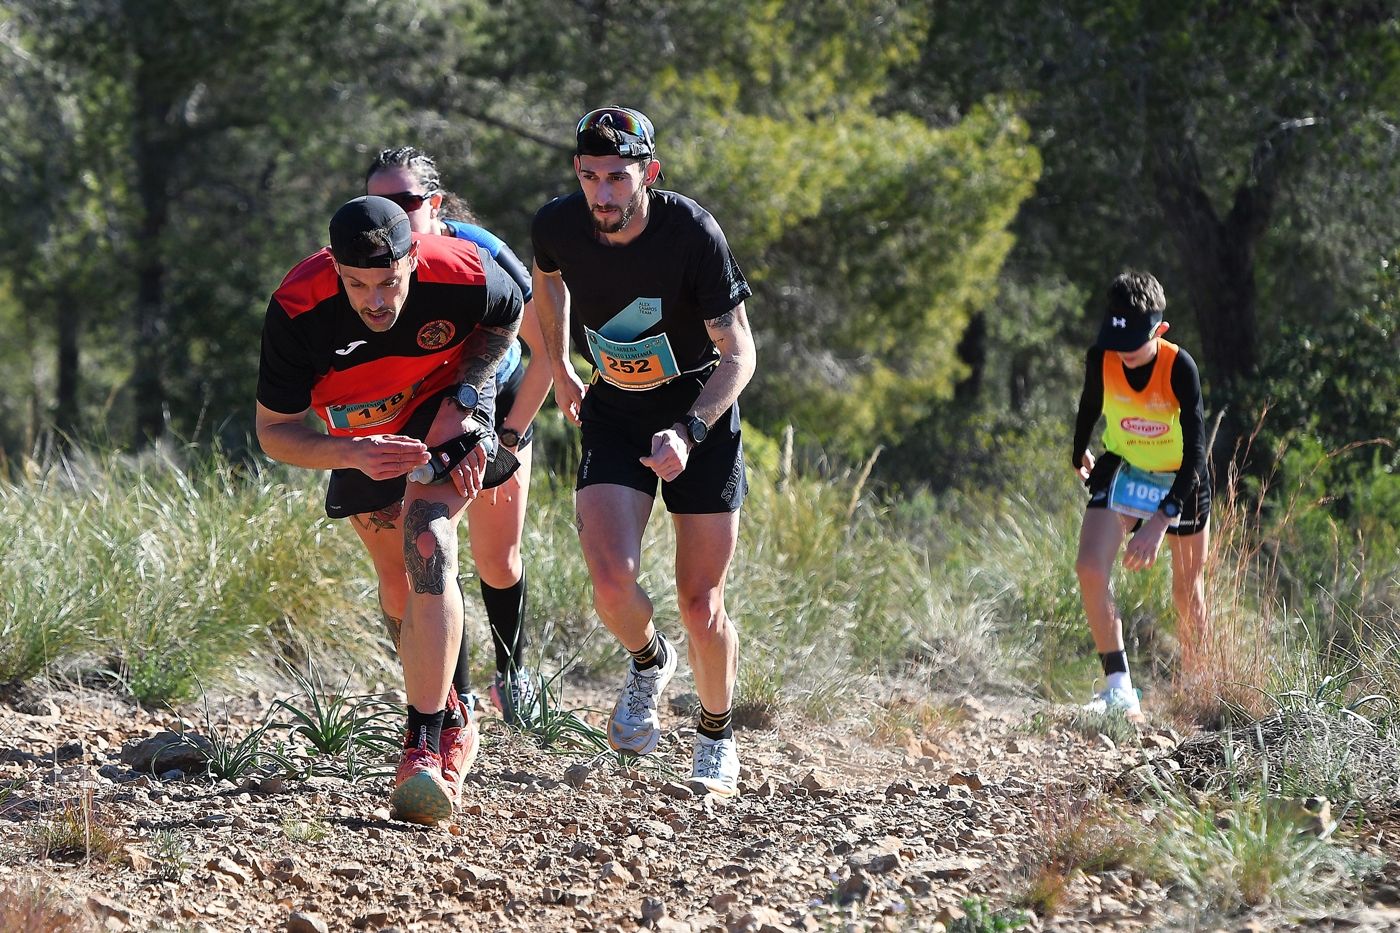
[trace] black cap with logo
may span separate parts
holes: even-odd
[[[1122,308],[1106,312],[1096,343],[1098,348],[1109,351],[1130,352],[1138,349],[1148,342],[1163,319],[1163,311],[1157,310],[1147,313],[1131,309]]]

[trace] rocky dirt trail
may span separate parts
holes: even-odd
[[[98,692],[22,697],[0,705],[0,786],[12,788],[0,803],[0,891],[39,882],[86,916],[74,929],[201,931],[713,930],[727,932],[968,929],[961,904],[970,896],[1004,908],[1026,889],[1027,870],[1043,861],[1059,814],[1096,797],[1131,817],[1152,818],[1148,804],[1131,800],[1131,777],[1145,766],[1168,771],[1180,737],[1168,727],[1150,728],[1132,749],[1056,726],[1053,711],[1029,700],[948,698],[946,724],[926,736],[908,731],[879,743],[860,730],[803,721],[741,732],[742,796],[728,803],[694,796],[677,775],[689,772],[690,720],[673,701],[658,763],[639,770],[575,754],[549,754],[495,722],[466,786],[465,806],[449,824],[429,829],[389,820],[386,779],[247,780],[238,786],[198,777],[161,779],[128,766],[138,743],[177,725],[174,714],[147,711]],[[1026,917],[1028,929],[1143,930],[1174,925],[1169,891],[1120,868],[1074,878],[1055,918]],[[108,860],[39,853],[35,833],[65,811],[79,813],[114,844]],[[1358,896],[1355,906],[1313,926],[1340,929],[1400,928],[1399,912]],[[235,701],[234,727],[255,722],[267,697]],[[1282,924],[1255,918],[1238,929],[1273,929]],[[600,688],[584,700],[609,705]]]

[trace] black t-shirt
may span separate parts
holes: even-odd
[[[727,313],[751,295],[751,289],[730,250],[720,226],[710,214],[691,199],[669,191],[649,190],[650,210],[647,226],[638,238],[624,246],[611,246],[597,238],[588,205],[582,191],[551,201],[537,212],[531,228],[536,263],[543,272],[561,271],[570,295],[571,335],[577,349],[592,360],[605,376],[629,383],[630,388],[647,388],[649,367],[661,367],[661,377],[704,369],[719,358],[703,322]],[[666,348],[648,339],[665,334]],[[664,359],[668,348],[674,360]]]
[[[1183,441],[1183,459],[1166,499],[1181,506],[1207,478],[1207,458],[1203,399],[1198,368],[1193,358],[1184,348],[1178,347],[1170,378],[1173,393],[1180,405],[1180,419]],[[1086,355],[1085,378],[1076,420],[1071,463],[1076,468],[1081,467],[1080,456],[1087,448],[1094,428],[1103,412],[1103,368],[1104,350],[1091,346]],[[1160,356],[1155,356],[1148,363],[1135,369],[1124,367],[1124,375],[1130,387],[1140,393],[1148,384]]]
[[[327,248],[303,260],[289,273],[271,299],[265,316],[257,393],[258,402],[275,412],[293,414],[312,408],[334,435],[396,434],[423,400],[458,383],[466,338],[478,324],[507,328],[521,317],[523,304],[519,288],[484,250],[465,240],[415,234],[420,256],[401,315],[388,332],[371,332],[350,304]]]

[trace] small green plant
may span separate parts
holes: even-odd
[[[1003,909],[994,911],[983,897],[969,897],[960,902],[964,916],[956,918],[948,926],[949,933],[1009,933],[1022,928],[1028,924],[1030,918],[1021,911]]]
[[[534,708],[521,711],[520,724],[513,728],[532,739],[540,748],[553,753],[583,753],[591,755],[602,755],[612,753],[605,733],[599,728],[590,724],[578,714],[582,710],[566,708],[563,702],[563,677],[566,670],[562,669],[549,678],[539,674]]]
[[[1112,709],[1100,712],[1074,707],[1068,711],[1064,721],[1065,728],[1091,740],[1102,734],[1119,746],[1132,746],[1140,744],[1140,737],[1136,726],[1126,718],[1122,711]]]
[[[156,876],[162,880],[180,882],[193,864],[193,855],[189,838],[185,834],[175,830],[156,830],[148,843],[147,850],[154,863]]]
[[[240,739],[233,738],[225,715],[224,725],[216,725],[206,696],[203,707],[203,714],[205,722],[204,736],[210,744],[206,747],[186,739],[185,744],[200,750],[205,756],[209,773],[215,778],[235,784],[257,771],[270,761],[277,760],[277,756],[265,750],[262,745],[272,724],[265,718]]]
[[[782,668],[771,661],[760,660],[761,656],[748,658],[740,667],[732,711],[734,727],[741,728],[766,729],[773,726],[785,703],[784,693],[785,683]]]
[[[1365,871],[1360,858],[1332,841],[1328,832],[1318,833],[1295,807],[1283,805],[1261,793],[1244,793],[1236,788],[1221,806],[1206,800],[1195,804],[1175,790],[1158,790],[1164,813],[1152,826],[1156,837],[1144,851],[1142,867],[1159,881],[1177,886],[1199,911],[1228,914],[1266,905],[1295,910],[1318,908],[1335,900],[1342,888],[1342,882]]]
[[[291,720],[276,726],[288,730],[290,736],[306,742],[315,753],[304,769],[305,773],[344,774],[356,779],[376,772],[371,763],[400,747],[399,711],[375,696],[348,694],[349,674],[337,689],[328,690],[318,670],[312,665],[305,674],[289,666],[288,671],[301,689],[292,698],[276,700],[270,712],[285,712]],[[305,706],[295,703],[299,698],[305,699]]]
[[[284,835],[293,842],[306,843],[319,841],[327,837],[330,832],[330,826],[323,820],[316,817],[304,818],[291,814],[286,814],[282,819],[281,828]]]
[[[39,858],[63,861],[86,861],[111,862],[120,852],[126,840],[124,833],[107,814],[95,808],[93,791],[86,790],[73,799],[68,800],[48,819],[40,823],[30,831],[29,838],[33,850]]]

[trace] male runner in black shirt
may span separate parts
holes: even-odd
[[[726,797],[737,793],[739,763],[730,721],[738,655],[737,637],[724,605],[724,583],[737,541],[739,511],[746,489],[737,398],[755,371],[755,350],[743,303],[751,292],[714,217],[689,198],[653,188],[660,175],[652,123],[636,110],[612,107],[591,111],[578,123],[573,165],[582,190],[541,207],[533,222],[535,303],[554,370],[556,402],[582,430],[582,454],[577,483],[577,523],[599,616],[633,657],[607,731],[613,748],[638,754],[654,752],[660,737],[657,701],[677,666],[677,652],[653,625],[653,604],[638,583],[642,538],[659,484],[677,533],[676,587],[700,704],[692,780],[705,791]],[[585,388],[569,359],[569,336],[595,367],[591,385]]]

